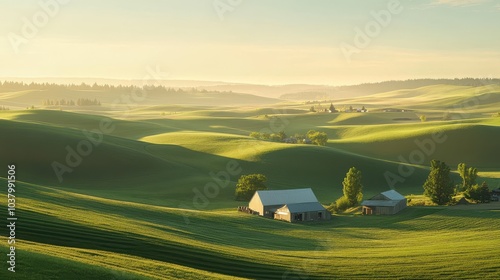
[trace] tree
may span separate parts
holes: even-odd
[[[424,115],[420,115],[419,117],[421,121],[422,122],[426,122],[426,116]]]
[[[357,206],[362,200],[363,194],[362,196],[362,191],[363,185],[362,187],[361,181],[362,177],[361,172],[354,167],[351,167],[347,173],[342,183],[343,187],[343,193],[345,198],[348,202],[349,207]]]
[[[474,185],[477,178],[477,174],[478,172],[477,168],[469,167],[467,167],[465,163],[460,163],[457,169],[459,174],[462,179],[462,190],[465,191],[467,190]]]
[[[316,112],[315,107],[313,106],[311,106],[309,110],[311,112]]]
[[[239,179],[236,185],[235,196],[237,200],[248,200],[254,195],[255,191],[260,190],[267,190],[267,187],[263,184],[268,180],[265,176],[261,174],[251,174],[247,175],[242,175]]]
[[[426,181],[423,186],[424,190],[424,194],[430,198],[433,202],[439,205],[444,205],[450,202],[452,198],[454,191],[453,183],[450,177],[450,168],[443,162],[436,160],[431,160],[431,170]]]
[[[335,106],[333,104],[332,102],[329,108],[329,111],[332,113],[336,112]]]
[[[287,137],[286,133],[283,131],[281,131],[277,134],[279,138],[279,141],[283,142]]]
[[[249,136],[253,138],[258,139],[262,136],[261,135],[259,132],[251,132]]]
[[[269,136],[269,140],[273,141],[274,142],[280,142],[281,140],[281,139],[280,135],[273,133]]]
[[[326,145],[328,138],[327,134],[325,132],[321,132],[313,130],[309,130],[306,135],[308,139],[310,139],[312,143],[322,146]]]
[[[464,196],[469,199],[473,200],[473,201],[482,203],[489,202],[491,198],[490,193],[488,186],[486,182],[483,182],[481,186],[477,184],[476,184],[472,186],[464,192]]]

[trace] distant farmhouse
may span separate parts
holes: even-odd
[[[390,190],[381,193],[369,199],[362,202],[362,213],[365,215],[373,215],[371,214],[380,215],[386,215],[395,214],[407,207],[407,199],[395,190]]]
[[[262,216],[290,222],[329,220],[331,215],[318,201],[311,188],[307,188],[303,189],[275,190],[261,190],[256,192],[250,201],[248,208]]]

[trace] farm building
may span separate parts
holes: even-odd
[[[386,215],[395,214],[407,207],[407,199],[396,191],[394,190],[388,190],[390,191],[383,192],[369,199],[362,202],[362,213],[366,215],[373,215],[371,214],[380,215]]]
[[[249,203],[249,208],[253,211],[258,212],[260,216],[293,222],[300,221],[325,220],[332,218],[330,214],[318,201],[311,188],[306,188],[304,189],[276,190],[268,190],[256,191]]]

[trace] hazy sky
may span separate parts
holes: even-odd
[[[146,68],[158,68],[169,73],[168,79],[186,79],[279,84],[291,83],[348,84],[392,79],[454,77],[500,77],[500,0],[428,0],[424,1],[294,0],[106,0],[48,0],[24,1],[2,0],[0,6],[0,35],[0,77],[89,77],[131,79],[140,79],[148,74]]]

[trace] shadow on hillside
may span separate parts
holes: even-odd
[[[198,241],[222,245],[235,246],[247,249],[306,250],[317,245],[314,239],[295,237],[270,231],[280,228],[278,224],[272,224],[270,228],[265,225],[267,221],[262,218],[246,216],[242,219],[238,218],[181,209],[177,210],[164,210],[157,208],[147,209],[145,204],[141,207],[136,207],[122,203],[108,203],[69,195],[53,190],[34,190],[23,196],[54,205],[58,205],[74,209],[96,211],[102,214],[134,221],[139,224],[144,224],[144,227],[156,229],[185,238]]]
[[[54,245],[107,251],[177,264],[198,269],[229,275],[258,279],[279,278],[287,271],[286,267],[260,263],[243,253],[239,256],[229,255],[219,251],[213,251],[176,242],[171,240],[157,239],[129,232],[111,231],[87,227],[71,222],[61,220],[54,217],[30,211],[18,210],[18,214],[23,220],[18,229],[18,239]],[[311,275],[310,279],[320,278]]]

